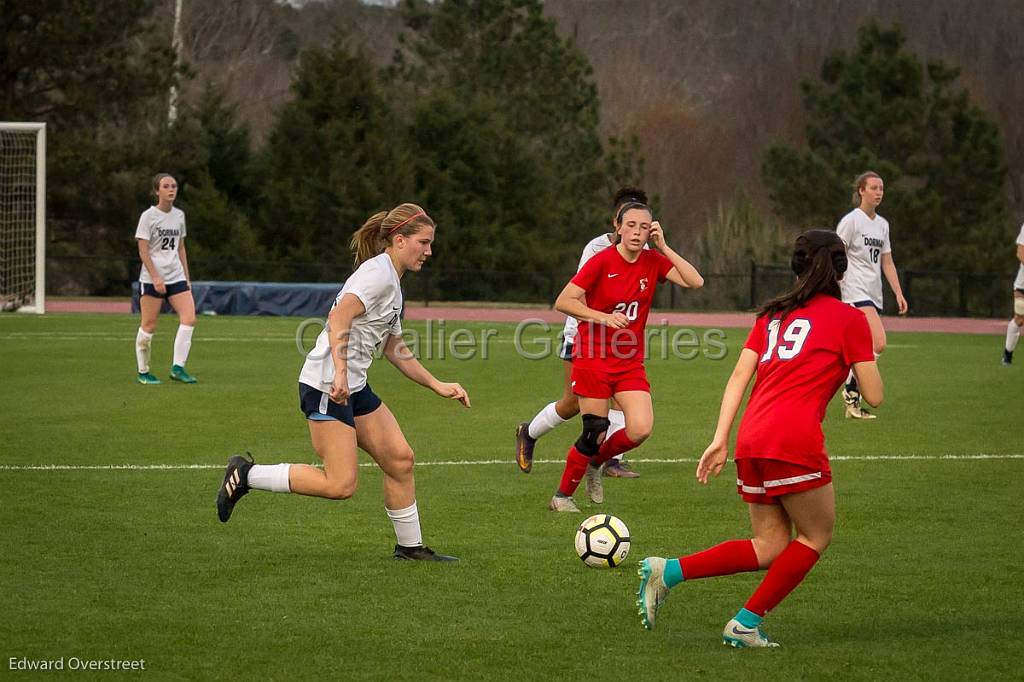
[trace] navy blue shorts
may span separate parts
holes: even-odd
[[[853,302],[851,305],[859,308],[868,307],[872,307],[880,314],[883,310],[876,305],[875,305],[873,301],[867,300]]]
[[[300,382],[299,387],[300,409],[306,418],[315,421],[323,421],[336,420],[355,428],[354,418],[371,413],[381,406],[382,401],[372,390],[368,384],[358,391],[348,397],[347,404],[343,405],[331,400],[328,394]]]
[[[152,283],[142,283],[142,295],[166,299],[172,296],[189,291],[190,287],[187,281],[184,280],[166,284],[166,294],[160,294]]]
[[[558,355],[563,360],[571,362],[573,360],[574,340],[563,339],[562,343],[560,345]]]

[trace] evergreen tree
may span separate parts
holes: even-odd
[[[412,136],[416,143],[417,184],[432,210],[446,217],[445,233],[438,237],[437,266],[549,273],[555,269],[571,273],[582,244],[608,224],[611,174],[624,175],[632,165],[623,145],[615,147],[621,153],[606,167],[598,126],[599,102],[589,63],[572,42],[557,35],[554,21],[544,16],[540,0],[446,0],[434,3],[408,1],[402,9],[410,31],[403,36],[403,47],[396,54],[391,74],[414,91]],[[528,288],[534,286],[524,280],[508,283]],[[546,276],[543,295],[549,292]],[[487,295],[486,291],[465,293]]]
[[[408,200],[412,193],[411,154],[407,147],[404,127],[393,110],[394,95],[387,91],[375,66],[363,56],[349,53],[340,38],[331,47],[303,52],[291,89],[294,97],[279,112],[261,159],[260,234],[263,244],[275,254],[301,261],[331,262],[337,279],[344,275],[352,263],[348,243],[351,235],[372,213]]]
[[[898,25],[887,30],[872,22],[859,29],[857,46],[851,53],[833,52],[823,63],[820,82],[804,81],[801,87],[808,117],[806,150],[775,144],[763,156],[762,173],[778,214],[798,227],[833,226],[850,207],[853,177],[868,169],[878,172],[886,182],[886,196],[879,211],[890,221],[897,261],[902,267],[984,271],[1002,269],[998,256],[1006,220],[1004,191],[1006,168],[998,126],[956,84],[959,71],[936,60],[924,64],[904,48],[905,38]]]
[[[140,194],[145,194],[159,152],[157,139],[166,114],[168,87],[183,72],[175,63],[167,28],[165,41],[152,17],[155,0],[5,0],[0,7],[0,119],[44,122],[48,123],[47,195],[49,255],[130,257],[135,251],[133,233]],[[132,270],[126,261],[68,261],[48,270],[51,291],[90,289],[98,293],[123,293]]]

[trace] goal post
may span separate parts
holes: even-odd
[[[0,309],[41,314],[45,312],[46,128],[45,123],[22,123],[0,122]]]

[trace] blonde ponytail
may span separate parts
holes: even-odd
[[[350,249],[354,255],[354,268],[380,254],[389,246],[396,235],[409,237],[425,227],[435,227],[435,223],[420,206],[410,203],[404,203],[388,211],[378,212],[369,218],[353,235],[350,242]]]
[[[363,262],[381,253],[385,247],[380,236],[382,223],[387,214],[386,210],[372,215],[353,235],[350,242],[350,249],[354,255],[354,267],[358,267]]]

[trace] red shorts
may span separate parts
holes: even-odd
[[[743,458],[736,460],[737,472],[737,490],[745,502],[770,505],[779,504],[779,497],[828,485],[833,478],[829,469],[809,468],[801,465],[765,458]]]
[[[574,363],[571,376],[571,386],[574,394],[582,397],[604,399],[611,398],[615,393],[625,391],[642,391],[650,393],[650,385],[646,376],[645,368],[641,365],[619,372],[606,372],[599,369],[581,368]]]

